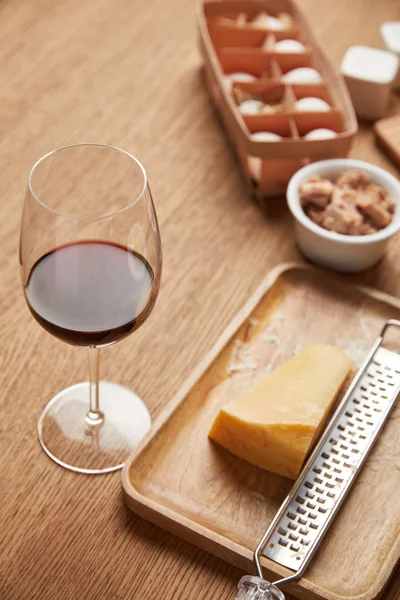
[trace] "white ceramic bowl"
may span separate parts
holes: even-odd
[[[301,169],[291,178],[287,190],[287,199],[290,210],[295,220],[295,228],[298,246],[303,254],[314,263],[342,272],[358,272],[371,267],[379,261],[384,254],[388,240],[400,230],[400,182],[393,176],[383,169],[369,163],[357,160],[347,159],[332,159],[309,164]],[[334,180],[341,174],[350,169],[359,169],[365,172],[371,180],[383,187],[396,200],[396,207],[392,222],[385,228],[376,233],[362,236],[351,236],[329,231],[317,225],[307,217],[300,204],[299,197],[299,187],[310,175],[315,174]]]

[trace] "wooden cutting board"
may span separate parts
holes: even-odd
[[[375,133],[378,143],[394,162],[400,167],[400,115],[383,119],[375,123],[374,128]]]
[[[312,267],[287,265],[277,268],[263,283],[180,392],[171,402],[147,438],[126,463],[122,478],[125,501],[130,508],[146,519],[251,573],[253,550],[291,488],[291,481],[257,468],[235,457],[208,439],[207,434],[220,406],[267,371],[275,367],[300,350],[301,346],[314,342],[330,343],[339,346],[360,363],[387,320],[400,317],[400,301],[373,290],[343,283],[344,279],[329,275]],[[374,600],[383,591],[400,555],[400,406],[397,405],[361,473],[305,575],[300,581],[287,586],[287,592],[305,600]],[[290,571],[265,558],[264,564],[271,581],[289,575]],[[396,350],[400,350],[400,340],[393,340]]]

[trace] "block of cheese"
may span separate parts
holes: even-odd
[[[339,349],[328,345],[314,344],[304,348],[301,352],[256,382],[254,386],[220,410],[209,433],[209,437],[234,454],[257,466],[292,479],[297,478],[305,458],[309,450],[322,428],[332,405],[353,366],[352,360]]]

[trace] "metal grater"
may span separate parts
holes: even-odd
[[[386,421],[400,391],[400,355],[381,346],[388,327],[400,327],[400,321],[390,320],[385,325],[331,420],[321,439],[314,450],[293,488],[255,550],[254,560],[258,577],[246,576],[239,581],[237,600],[285,600],[284,594],[277,587],[299,579],[304,573],[331,522],[336,515]],[[292,570],[293,574],[272,584],[264,580],[260,559],[261,555]]]

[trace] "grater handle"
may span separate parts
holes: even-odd
[[[393,327],[395,327],[400,328],[400,321],[395,319],[391,319],[386,322],[381,331],[380,336],[381,340],[382,340],[388,328]]]
[[[274,585],[259,577],[247,575],[240,579],[238,586],[238,592],[235,600],[285,600],[284,594]]]

